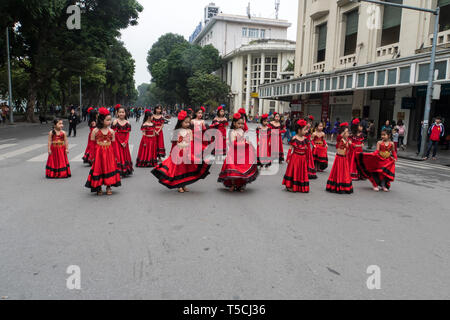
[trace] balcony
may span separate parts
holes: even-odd
[[[316,72],[323,72],[321,71],[325,69],[325,61],[321,62],[313,64],[313,71]]]
[[[320,18],[328,14],[329,12],[330,5],[330,1],[320,0],[314,0],[311,4],[310,15],[311,19],[315,20]]]
[[[376,58],[377,62],[392,59],[399,53],[399,43],[395,43],[386,46],[380,47],[377,48],[376,53]]]
[[[356,54],[352,54],[350,55],[344,56],[339,58],[339,64],[338,68],[341,69],[349,68],[354,67],[354,66],[356,63]]]
[[[438,34],[437,41],[437,45],[439,46],[450,47],[450,29],[439,33]],[[433,43],[433,39],[434,35],[432,33],[429,37],[429,39],[427,47],[431,47]]]

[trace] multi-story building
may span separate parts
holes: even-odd
[[[205,8],[205,25],[198,27],[189,40],[193,43],[203,46],[212,45],[217,48],[224,61],[224,67],[216,73],[231,86],[230,101],[230,111],[234,112],[244,106],[251,116],[257,113],[273,111],[281,112],[289,110],[289,102],[270,100],[261,104],[258,95],[260,84],[273,82],[294,75],[292,67],[295,56],[295,42],[287,41],[287,31],[291,24],[284,20],[225,14],[220,12],[220,9],[212,3]],[[214,8],[212,15],[206,13],[212,10],[207,8]]]
[[[298,27],[296,55],[295,75],[293,79],[262,85],[259,94],[261,98],[289,101],[298,108],[298,112],[315,115],[317,119],[350,120],[353,116],[374,119],[380,128],[386,120],[402,120],[407,126],[409,134],[408,142],[415,142],[420,126],[420,121],[423,117],[433,34],[435,16],[429,13],[348,0],[299,0]],[[436,70],[436,83],[442,85],[440,99],[433,102],[432,115],[440,115],[450,120],[450,44],[450,0],[385,0],[392,2],[432,9],[439,5],[441,9]]]

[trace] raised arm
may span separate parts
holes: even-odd
[[[51,149],[52,141],[53,132],[51,131],[48,136],[48,152],[50,156],[52,153]]]

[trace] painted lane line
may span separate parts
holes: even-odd
[[[18,144],[3,144],[5,145],[0,145],[0,150],[16,146]]]
[[[48,153],[45,153],[38,156],[27,161],[28,162],[43,162],[47,161],[48,157]],[[77,146],[77,144],[72,144],[74,145],[69,145],[69,150],[70,150]]]
[[[37,149],[43,148],[47,144],[36,144],[23,148],[1,155],[0,156],[0,161],[11,158],[16,157],[29,152],[33,151]]]

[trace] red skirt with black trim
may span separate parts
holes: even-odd
[[[115,152],[117,160],[117,165],[122,177],[125,177],[132,174],[134,170],[128,143],[124,148],[122,145],[118,140],[114,143],[116,150],[116,152]]]
[[[328,168],[328,149],[326,146],[320,145],[316,145],[313,151],[313,156],[315,164],[316,171],[322,172]]]
[[[85,153],[82,159],[84,164],[87,164],[92,165],[94,158],[95,154],[96,142],[91,140],[91,134],[89,134],[89,136],[88,143],[86,148]],[[92,134],[92,129],[91,132]]]
[[[105,147],[101,146],[97,146],[96,151],[95,158],[85,186],[86,188],[90,188],[92,192],[96,192],[100,191],[103,185],[108,186],[121,187],[121,178],[119,169],[118,169],[115,157],[115,153],[112,145]]]
[[[152,168],[158,166],[158,141],[156,136],[152,138],[143,135],[140,145],[137,159],[136,163],[136,167],[141,168]]]
[[[363,178],[367,179],[372,183],[374,187],[382,186],[382,181],[385,181],[386,187],[388,190],[391,186],[391,184],[395,179],[395,162],[393,158],[385,159],[378,154],[378,151],[373,153],[358,153],[355,158],[358,172]]]
[[[159,181],[159,183],[170,189],[176,189],[185,187],[207,177],[210,173],[209,171],[211,166],[203,161],[199,160],[197,163],[193,153],[193,147],[182,149],[175,145],[172,149],[171,156],[154,169],[153,168],[152,173]]]
[[[329,192],[341,194],[353,194],[353,189],[352,180],[350,175],[347,157],[336,154],[336,157],[328,180],[326,190]]]
[[[312,180],[318,179],[317,178],[317,173],[314,160],[313,153],[310,143],[308,143],[308,149],[309,149],[307,153],[307,162],[309,179]]]
[[[308,170],[307,155],[300,155],[295,153],[291,153],[284,179],[282,184],[294,192],[309,193],[310,189],[310,185],[309,181]]]
[[[229,150],[218,179],[218,183],[223,183],[225,187],[229,188],[233,186],[236,187],[242,187],[255,181],[259,175],[258,167],[256,161],[256,152],[252,145],[245,142],[236,143],[235,141],[234,147]]]
[[[356,148],[350,145],[350,149],[348,154],[349,168],[351,176],[354,181],[361,180],[363,178],[360,174],[357,167],[356,159],[356,155],[363,152],[363,148],[362,147],[358,147]]]
[[[162,129],[158,136],[157,137],[157,157],[163,158],[166,156],[166,152],[164,140],[164,134]]]
[[[52,154],[48,156],[46,167],[46,178],[51,179],[63,179],[71,177],[71,173],[70,166],[67,155],[65,146],[59,147],[61,146],[53,146],[52,144],[51,149]]]

